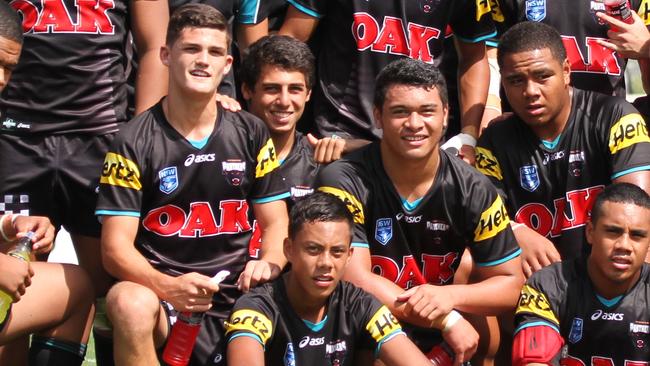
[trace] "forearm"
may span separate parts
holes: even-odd
[[[461,116],[461,131],[478,139],[481,121],[483,117],[488,90],[490,72],[487,60],[484,54],[482,58],[468,58],[459,62],[459,96]]]
[[[167,70],[160,60],[158,50],[151,50],[140,56],[135,89],[135,110],[136,114],[143,112],[158,102],[162,97],[166,95],[168,87],[168,75]]]
[[[283,253],[283,244],[284,240],[288,235],[287,229],[288,225],[287,221],[283,219],[281,219],[265,224],[265,227],[260,225],[262,232],[262,245],[260,253],[260,259],[267,262],[275,264],[280,268],[283,268],[286,264],[286,259]]]
[[[497,315],[505,312],[514,310],[518,300],[520,290],[523,283],[523,276],[515,274],[503,274],[487,278],[477,283],[464,285],[449,285],[454,301],[454,309],[473,314],[480,315]],[[516,266],[520,268],[519,258],[515,258],[510,261],[517,261]]]

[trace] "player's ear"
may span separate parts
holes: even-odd
[[[570,83],[571,66],[570,62],[568,58],[567,57],[564,61],[562,66],[563,70],[564,83],[567,88]]]
[[[592,245],[593,243],[593,233],[595,228],[593,223],[590,219],[587,223],[585,233],[587,241],[590,244],[588,245]]]
[[[161,46],[159,54],[162,64],[169,67],[169,56],[170,52],[169,49],[167,45],[163,45],[165,46]]]
[[[447,130],[448,124],[449,109],[448,105],[447,105],[443,107],[443,137]]]
[[[381,120],[381,110],[376,106],[374,106],[373,109],[373,115],[375,120],[375,124],[377,128],[381,129],[383,128]]]
[[[292,242],[290,238],[288,237],[284,239],[283,246],[283,253],[284,255],[290,263],[292,261],[291,256]]]
[[[254,90],[250,88],[247,83],[242,83],[241,88],[243,98],[248,101],[249,100],[252,98],[253,91]]]

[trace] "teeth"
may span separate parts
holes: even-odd
[[[286,117],[290,116],[292,113],[293,112],[288,112],[272,111],[271,113],[275,116],[283,118]]]
[[[408,141],[419,141],[424,139],[426,137],[422,136],[405,136],[402,138]]]
[[[204,77],[208,77],[210,76],[207,72],[199,70],[194,70],[189,73],[194,76]]]

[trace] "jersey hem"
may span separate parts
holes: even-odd
[[[480,36],[476,38],[466,38],[462,37],[457,34],[454,34],[458,39],[464,42],[469,43],[476,43],[481,42],[494,37],[498,34],[495,30],[494,32],[491,33],[483,36]]]
[[[141,217],[141,216],[140,212],[136,211],[129,211],[109,210],[96,210],[95,213],[96,216],[122,216],[137,217]]]
[[[558,327],[550,323],[543,321],[535,321],[537,322],[533,322],[525,324],[524,324],[517,328],[514,333],[515,335],[520,331],[526,328],[532,327],[535,326],[546,326],[551,328],[558,333],[560,333]]]
[[[291,196],[290,192],[286,192],[281,194],[280,194],[262,198],[255,199],[251,199],[252,204],[258,204],[272,202],[280,200],[287,198]]]
[[[613,174],[611,178],[612,180],[623,176],[628,174],[640,171],[650,170],[650,165],[643,165],[645,166],[641,166],[624,170],[624,171],[614,174]]]

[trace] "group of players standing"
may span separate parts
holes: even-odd
[[[29,265],[0,254],[0,288],[19,300],[0,326],[1,364],[25,364],[27,335],[34,333],[28,362],[41,365],[74,365],[82,362],[93,316],[93,290],[104,302],[110,325],[95,323],[98,364],[155,365],[178,312],[206,312],[190,364],[204,365],[305,364],[426,364],[428,353],[444,340],[459,364],[470,360],[480,342],[474,318],[515,312],[515,329],[502,324],[502,346],[512,346],[512,364],[641,365],[650,358],[650,315],[647,310],[648,266],[643,264],[650,241],[650,172],[650,138],[642,115],[620,97],[625,56],[650,55],[627,34],[647,39],[648,1],[633,1],[635,24],[628,25],[601,14],[604,2],[460,0],[380,1],[217,1],[208,5],[168,4],[164,1],[13,1],[0,7],[0,87],[13,74],[0,99],[0,187],[4,201],[0,229],[5,242],[36,230],[36,253],[49,252],[54,229],[42,215],[71,232],[81,267],[40,263]],[[451,36],[458,52],[459,109],[451,109],[445,80],[438,68],[446,36]],[[238,81],[249,112],[238,111],[226,94],[233,64],[229,26],[225,15],[234,17],[242,57]],[[295,131],[313,91],[314,121],[321,139]],[[498,70],[511,112],[488,126],[489,108],[499,107]],[[459,121],[461,132],[440,149],[449,121]],[[224,268],[232,274],[216,286],[209,278]],[[501,31],[495,62],[487,60],[497,36],[495,22]],[[316,59],[304,42],[316,31]],[[126,81],[132,67],[137,69],[134,92]],[[137,116],[128,124],[130,94]],[[275,26],[284,36],[262,36]],[[129,56],[131,34],[138,62]],[[481,343],[490,333],[481,328]]]

